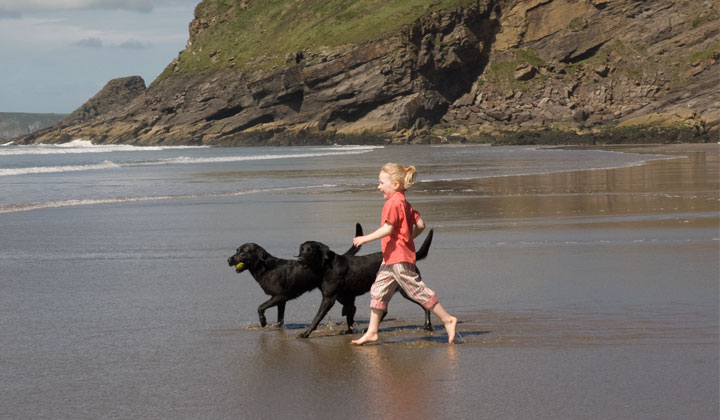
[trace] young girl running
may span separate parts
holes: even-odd
[[[371,290],[371,313],[368,329],[364,335],[351,343],[358,345],[378,341],[378,331],[380,322],[390,299],[399,287],[424,307],[432,311],[443,323],[448,335],[448,343],[453,343],[458,319],[450,315],[439,303],[436,294],[424,284],[415,266],[415,248],[413,240],[426,228],[418,212],[406,201],[404,192],[413,184],[416,171],[414,165],[406,168],[396,163],[388,163],[381,168],[378,189],[382,192],[386,201],[383,207],[381,218],[381,227],[371,234],[356,237],[353,241],[356,247],[381,238],[383,261]]]

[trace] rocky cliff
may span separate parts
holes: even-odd
[[[700,140],[715,139],[720,120],[719,65],[720,52],[718,3],[701,0],[540,0],[522,1],[500,0],[417,2],[409,0],[363,10],[363,2],[326,1],[272,2],[205,0],[196,9],[187,46],[149,88],[123,89],[122,99],[102,109],[86,105],[55,127],[17,140],[21,142],[57,142],[79,137],[101,143],[242,145],[247,144],[300,144],[369,141],[482,140],[515,132],[554,130],[575,133],[590,133],[633,126],[674,128]]]

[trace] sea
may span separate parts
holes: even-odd
[[[78,139],[61,145],[0,145],[0,419],[136,419],[389,418],[590,419],[595,418],[712,419],[718,416],[718,229],[717,161],[700,156],[638,151],[471,145],[238,147],[99,145]],[[417,167],[417,179],[407,196],[436,234],[427,260],[417,263],[425,279],[446,309],[461,319],[455,344],[451,346],[437,318],[434,333],[422,332],[422,314],[414,304],[394,298],[382,327],[380,344],[353,347],[337,304],[309,340],[296,338],[313,318],[322,297],[316,289],[287,304],[284,326],[258,327],[257,307],[268,298],[247,272],[237,274],[226,260],[242,243],[255,242],[277,257],[294,259],[302,242],[317,239],[339,252],[349,248],[358,222],[367,233],[379,226],[383,196],[376,190],[379,168],[389,161]],[[358,297],[357,332],[367,326],[369,296]],[[379,251],[379,243],[366,244],[359,253]],[[271,323],[276,316],[274,307],[265,314]]]
[[[372,189],[380,167],[387,161],[403,161],[421,168],[420,182],[461,180],[640,165],[649,160],[663,157],[590,150],[586,151],[550,150],[527,147],[438,146],[393,147],[389,146],[269,147],[227,148],[184,146],[93,145],[90,141],[76,140],[59,145],[3,146],[0,150],[0,178],[4,189],[0,202],[0,213],[14,213],[40,209],[127,203],[187,200],[201,201],[210,199],[273,192],[302,193]]]

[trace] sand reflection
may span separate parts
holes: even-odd
[[[418,196],[434,197],[441,196],[442,200],[433,199],[428,203],[423,203],[424,215],[429,220],[451,219],[455,222],[471,221],[476,224],[480,221],[492,221],[528,219],[545,222],[552,218],[587,217],[623,217],[637,215],[668,215],[690,213],[712,213],[718,211],[720,180],[717,150],[709,151],[685,152],[675,159],[655,161],[645,165],[609,170],[592,170],[447,182],[427,182]]]
[[[453,398],[454,383],[458,376],[458,345],[433,346],[432,350],[425,348],[406,347],[401,344],[378,344],[352,349],[363,368],[359,371],[363,378],[362,382],[368,384],[366,392],[369,410],[367,418],[395,419],[400,418],[442,418],[444,414],[437,410],[446,404],[438,404],[439,399],[446,402]]]

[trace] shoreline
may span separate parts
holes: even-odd
[[[352,145],[403,145],[426,144],[486,144],[496,146],[546,145],[563,146],[626,145],[715,143],[720,140],[720,122],[707,125],[690,121],[649,125],[645,124],[620,126],[610,124],[582,128],[537,127],[531,128],[490,131],[471,131],[467,126],[435,126],[417,130],[366,131],[355,133],[345,133],[300,129],[285,129],[247,133],[235,138],[205,142],[198,139],[177,140],[155,139],[108,139],[104,136],[100,137],[100,144],[147,146],[200,146],[223,147],[303,146]],[[63,144],[77,140],[94,141],[86,138],[65,134],[58,137],[49,137],[42,130],[20,137],[5,139],[3,145]],[[37,140],[49,140],[39,144]]]

